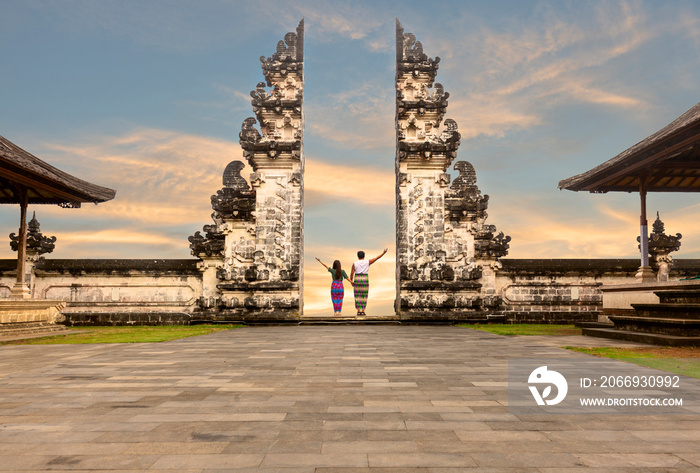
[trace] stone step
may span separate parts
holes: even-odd
[[[0,339],[21,339],[25,337],[30,338],[43,335],[48,336],[59,334],[62,332],[69,332],[64,325],[33,323],[14,323],[10,324],[4,324],[0,325]]]
[[[632,323],[649,324],[654,323],[674,325],[695,325],[700,327],[700,319],[694,318],[666,317],[655,317],[637,315],[633,316],[629,315],[612,315],[608,316],[615,326],[619,325],[621,323]]]
[[[66,328],[64,325],[55,324],[51,324],[44,322],[28,322],[26,323],[14,323],[0,324],[0,331],[39,331],[62,330]]]
[[[695,289],[691,290],[662,290],[653,292],[659,297],[661,303],[692,304],[700,304],[700,290]]]
[[[637,313],[638,316],[645,317],[695,319],[700,320],[700,304],[687,304],[661,303],[659,304],[632,304]]]
[[[576,327],[583,328],[614,328],[614,324],[610,323],[598,322],[577,322],[574,324]]]
[[[0,324],[0,329],[12,329],[16,328],[21,329],[40,328],[48,326],[51,327],[63,327],[55,324],[49,324],[46,322],[13,322],[9,323]]]
[[[62,314],[65,318],[64,324],[68,326],[113,326],[136,325],[186,325],[191,323],[192,315],[184,312],[142,311],[120,312],[72,312],[69,310],[63,310]]]
[[[583,328],[583,334],[588,336],[641,343],[666,346],[695,346],[700,345],[700,336],[682,336],[654,333],[648,333],[614,329],[608,328]]]
[[[681,336],[700,336],[700,320],[696,319],[685,319],[677,317],[670,318],[618,315],[620,316],[609,316],[610,320],[614,323],[616,330],[625,330],[661,334]]]
[[[302,316],[299,321],[299,325],[360,325],[364,324],[393,325],[399,325],[402,323],[397,316],[329,316],[325,317],[313,316]]]
[[[190,320],[188,325],[204,325],[202,324],[211,325],[245,325],[244,321],[240,319],[214,319],[216,320],[201,318],[194,318]]]
[[[461,314],[455,315],[451,314],[446,317],[439,314],[421,315],[417,316],[413,314],[402,314],[400,319],[402,324],[423,325],[443,325],[466,324],[500,324],[507,323],[508,319],[506,315],[498,314],[490,314],[486,312],[466,312]]]

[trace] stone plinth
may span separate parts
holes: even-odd
[[[0,299],[0,331],[3,324],[36,323],[49,324],[53,324],[64,321],[60,311],[66,306],[65,301],[59,300],[33,299]]]
[[[591,327],[582,332],[587,335],[674,346],[696,346],[700,340],[700,281],[680,281],[673,283],[660,284],[660,288],[652,289],[659,302],[641,303],[635,302],[631,303],[633,311],[623,310],[606,313],[607,317],[614,325],[614,329],[607,327]],[[635,294],[635,291],[617,291],[621,293]],[[646,296],[647,292],[636,291],[641,295]]]
[[[652,282],[633,284],[605,285],[600,288],[602,293],[603,313],[599,318],[599,322],[611,322],[607,317],[607,314],[620,315],[634,315],[636,312],[632,304],[652,304],[659,303],[659,297],[654,293],[658,291],[680,289],[700,289],[700,280],[689,280],[685,281],[676,281]]]

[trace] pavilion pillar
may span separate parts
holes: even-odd
[[[30,289],[25,279],[26,269],[26,255],[27,233],[27,218],[28,196],[27,188],[23,187],[19,187],[18,191],[20,204],[20,225],[18,235],[18,251],[17,278],[15,284],[11,290],[10,297],[20,299],[31,298],[31,294]]]
[[[653,271],[649,263],[648,228],[646,201],[647,192],[646,187],[646,178],[643,174],[640,178],[640,200],[641,204],[640,223],[640,254],[641,264],[636,276],[639,282],[647,282],[654,281],[655,279]]]

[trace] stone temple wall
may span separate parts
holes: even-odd
[[[223,172],[223,187],[211,198],[214,224],[204,226],[205,236],[198,232],[190,238],[192,254],[201,260],[203,293],[197,304],[203,318],[207,313],[213,319],[262,320],[295,320],[301,316],[303,309],[303,177],[304,169],[303,146],[304,27],[302,19],[295,32],[287,33],[272,56],[260,58],[265,82],[260,82],[251,93],[254,117],[245,119],[239,137],[244,156],[253,170],[249,183],[239,174],[244,167],[241,161],[232,161]]]
[[[186,324],[218,320],[210,312],[201,310],[200,302],[205,287],[200,259],[173,260],[52,259],[40,258],[36,263],[31,288],[33,297],[64,299],[67,305],[62,312],[68,325]],[[499,307],[479,314],[484,318],[496,315],[513,322],[557,322],[596,321],[602,310],[602,285],[626,284],[637,286],[636,274],[639,264],[637,259],[579,259],[551,260],[503,259],[494,281],[496,294],[502,301]],[[436,313],[425,319],[404,319],[409,322],[448,322],[479,320],[473,310],[445,311],[443,318]],[[671,280],[697,276],[700,272],[700,259],[676,259],[670,273]],[[16,260],[0,260],[0,297],[7,297],[16,279]],[[250,323],[283,322],[290,319],[236,318],[235,312],[218,319]],[[332,310],[329,302],[329,315]]]
[[[157,325],[188,324],[197,320],[197,302],[202,294],[202,274],[197,268],[197,260],[81,259],[46,259],[42,257],[30,264],[32,298],[65,300],[67,306],[61,311],[67,325]],[[0,297],[7,297],[16,278],[17,260],[0,260]]]
[[[496,231],[496,226],[486,224],[488,195],[482,196],[476,184],[476,173],[472,165],[465,161],[458,161],[453,167],[461,174],[451,183],[447,170],[456,158],[460,140],[457,123],[451,119],[443,119],[447,111],[449,95],[440,83],[434,83],[440,58],[431,59],[424,53],[422,44],[413,34],[405,32],[397,19],[396,30],[396,193],[397,211],[396,218],[397,284],[396,313],[404,320],[483,318],[486,312],[498,310],[501,302],[496,286],[496,272],[500,267],[499,258],[506,255],[510,238]]]

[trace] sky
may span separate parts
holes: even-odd
[[[606,161],[666,125],[700,101],[700,3],[696,1],[434,1],[348,1],[102,0],[0,0],[0,134],[43,160],[82,179],[118,190],[114,201],[72,209],[34,205],[43,234],[57,236],[56,250],[48,258],[191,258],[187,237],[211,222],[210,196],[221,188],[221,175],[229,161],[244,160],[237,140],[242,121],[252,115],[249,93],[263,78],[258,57],[272,55],[279,40],[305,17],[305,158],[305,313],[330,312],[329,276],[314,258],[330,263],[338,258],[348,270],[359,248],[373,258],[386,247],[390,251],[373,266],[368,316],[392,313],[395,263],[394,130],[395,18],[422,43],[427,55],[441,58],[437,79],[451,95],[446,117],[457,121],[462,138],[457,160],[470,161],[476,169],[479,189],[490,196],[487,222],[512,237],[508,258],[637,258],[639,199],[635,193],[596,195],[557,190],[557,182]],[[658,210],[669,234],[683,233],[678,258],[700,258],[700,202],[697,195],[651,193],[648,198],[650,225]],[[18,231],[18,206],[0,207],[0,235]],[[15,258],[7,240],[0,248],[0,258]],[[346,287],[346,312],[352,312],[352,299]]]

